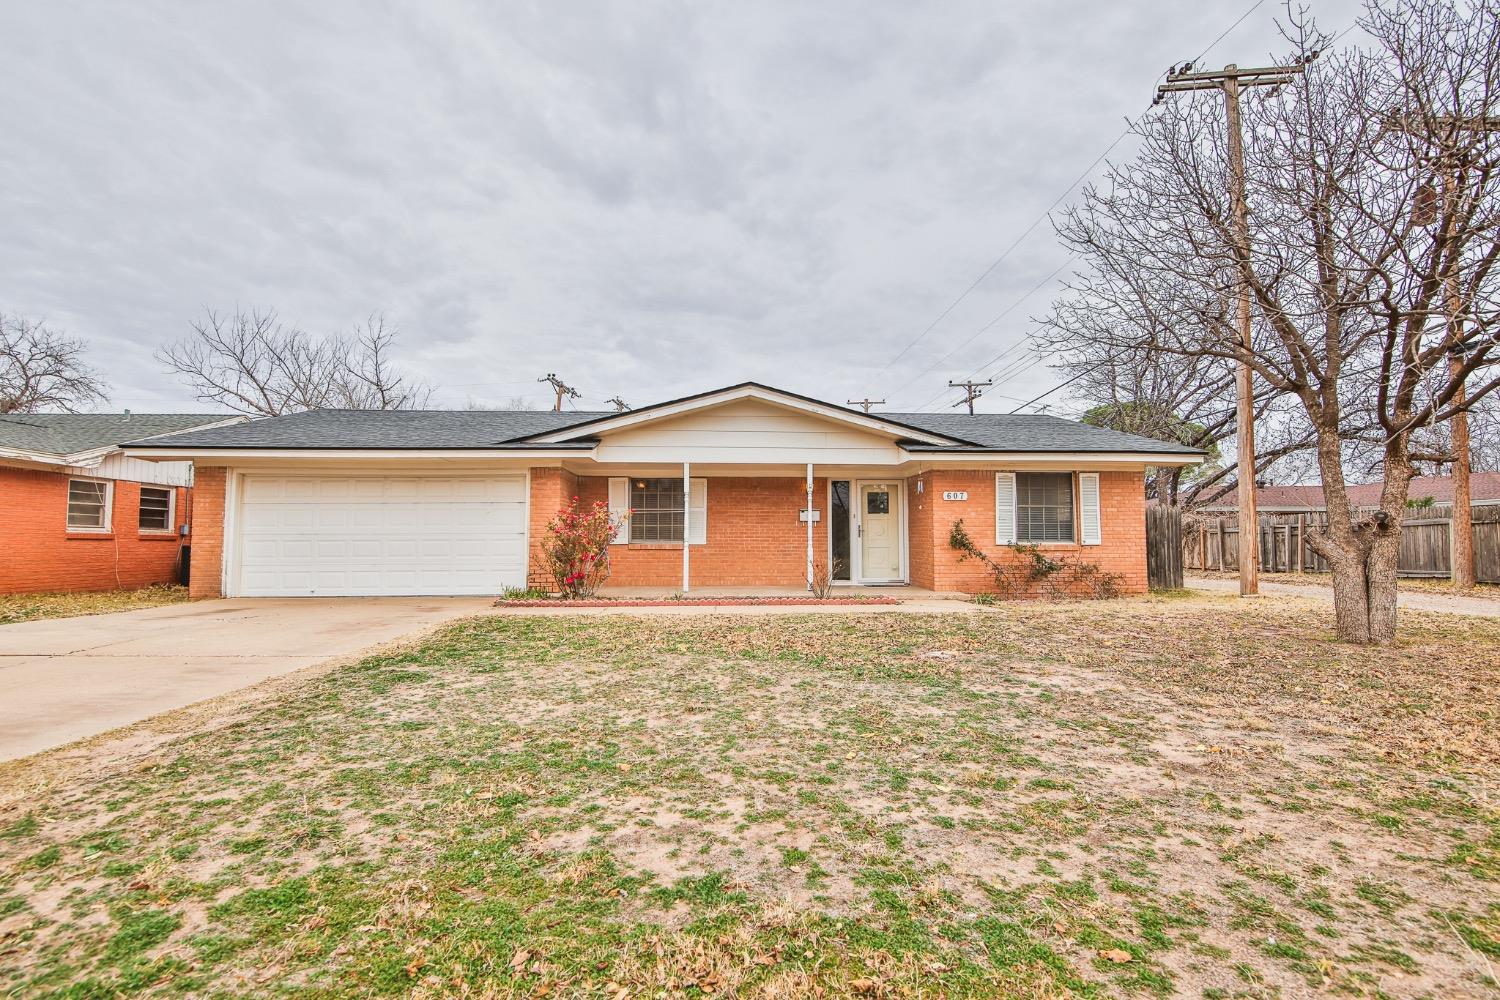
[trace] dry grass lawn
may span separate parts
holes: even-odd
[[[60,771],[43,758],[0,770],[0,992],[20,996],[633,996],[1100,997],[1494,996],[1500,956],[1500,622],[1407,614],[1397,648],[1371,651],[1333,644],[1323,612],[1300,601],[1212,596],[1064,605],[1007,605],[955,615],[872,614],[758,617],[487,617],[461,622],[414,646],[329,673],[131,760]]]
[[[47,618],[58,618],[100,614],[139,609],[183,602],[188,599],[187,588],[178,586],[161,585],[134,590],[101,592],[59,593],[0,594],[0,625]]]

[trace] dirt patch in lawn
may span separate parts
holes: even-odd
[[[286,981],[329,995],[539,995],[950,996],[1382,994],[1395,997],[1486,995],[1500,952],[1500,817],[1494,808],[1500,625],[1410,614],[1397,647],[1367,651],[1331,643],[1326,620],[1302,601],[1205,599],[1007,606],[948,616],[885,614],[760,618],[482,618],[304,683],[124,766],[105,763],[0,806],[0,929],[13,991],[140,989],[186,996],[212,987],[255,995]]]

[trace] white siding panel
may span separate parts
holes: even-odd
[[[805,413],[788,410],[758,400],[739,400],[731,404],[605,435],[598,446],[596,459],[611,462],[689,462],[754,463],[895,464],[900,461],[899,450],[892,439]]]
[[[244,478],[239,520],[241,563],[239,592],[245,596],[489,594],[526,583],[526,477],[284,477],[249,475]]]

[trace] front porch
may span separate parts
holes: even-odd
[[[810,466],[729,467],[708,463],[685,463],[679,467],[639,466],[631,468],[566,463],[559,469],[531,469],[532,586],[550,586],[537,550],[552,514],[571,501],[606,504],[623,526],[610,548],[609,596],[656,598],[688,592],[693,596],[756,597],[807,596],[812,579],[828,577],[840,599],[860,595],[890,598],[903,587],[908,596],[925,596],[933,591],[909,588],[913,582],[927,583],[913,565],[909,531],[909,480],[888,470],[842,467],[825,470]]]

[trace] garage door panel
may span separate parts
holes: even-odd
[[[241,486],[239,593],[250,596],[448,594],[486,594],[525,584],[527,523],[525,477],[247,477]]]

